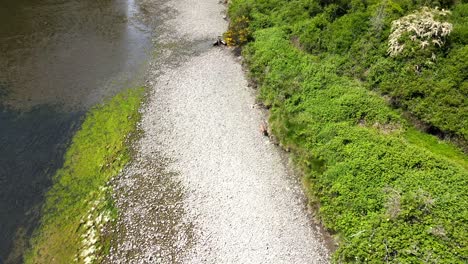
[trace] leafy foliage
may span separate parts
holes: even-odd
[[[384,1],[313,1],[235,0],[230,7],[230,16],[249,16],[253,40],[242,50],[252,78],[259,87],[259,97],[270,110],[270,126],[283,146],[291,150],[304,173],[315,201],[320,205],[320,216],[325,226],[336,233],[340,246],[334,254],[334,262],[379,263],[465,263],[468,259],[468,200],[466,194],[468,190],[468,161],[465,154],[452,145],[416,130],[376,92],[367,88],[374,88],[379,91],[388,85],[388,95],[398,89],[403,95],[411,85],[426,85],[422,80],[429,79],[431,83],[440,83],[439,89],[451,90],[443,83],[449,80],[453,88],[464,81],[464,73],[457,70],[466,66],[461,57],[459,63],[445,50],[436,63],[450,64],[442,60],[452,60],[450,69],[436,69],[429,64],[420,75],[407,70],[410,62],[426,60],[419,57],[395,58],[387,56],[387,43],[392,21],[419,7],[417,1],[400,2]],[[417,101],[409,95],[404,102],[407,108],[422,116],[427,115],[428,121],[435,120],[434,109],[430,112],[416,106],[430,101]],[[462,118],[450,124],[451,131],[463,132]],[[453,116],[462,116],[463,101],[453,108]],[[430,72],[440,72],[439,78],[431,77]],[[465,48],[451,44],[451,51]],[[448,107],[445,102],[430,107]],[[389,86],[397,81],[399,87]],[[457,23],[454,23],[454,36],[457,29]],[[289,14],[287,22],[284,14]]]
[[[77,259],[82,248],[82,237],[86,237],[86,231],[83,220],[92,212],[98,216],[104,210],[111,211],[115,218],[116,212],[108,193],[101,193],[108,189],[104,187],[111,178],[119,173],[129,159],[129,150],[127,146],[129,135],[135,131],[139,115],[138,110],[143,94],[143,89],[134,89],[122,92],[104,104],[93,108],[87,115],[80,129],[73,138],[71,145],[67,151],[63,168],[57,171],[52,188],[48,191],[41,221],[41,225],[35,234],[32,247],[26,257],[26,263],[73,263],[78,261],[82,263],[83,259]],[[103,197],[107,197],[105,202],[97,204],[95,202],[103,199]],[[106,250],[106,244],[100,246],[100,250]]]
[[[369,1],[353,0],[294,0],[285,2],[276,0],[235,0],[230,6],[231,27],[235,29],[238,17],[248,17],[248,32],[252,33],[261,29],[275,27],[283,29],[294,46],[323,60],[333,60],[333,65],[338,75],[358,79],[369,89],[390,97],[392,106],[406,111],[427,125],[428,131],[437,131],[451,137],[458,138],[462,147],[468,150],[468,93],[466,89],[468,76],[467,66],[468,18],[468,5],[450,1],[373,0]]]

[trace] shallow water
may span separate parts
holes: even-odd
[[[0,262],[15,263],[21,262],[21,257],[30,235],[37,224],[44,193],[51,184],[51,177],[61,165],[63,155],[73,133],[79,126],[87,109],[113,95],[123,88],[141,84],[146,65],[146,59],[151,48],[150,30],[138,19],[140,13],[138,4],[133,0],[82,0],[78,1],[64,0],[7,0],[0,3]]]

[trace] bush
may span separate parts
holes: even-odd
[[[233,21],[231,21],[228,31],[224,34],[224,38],[228,46],[239,46],[245,44],[250,38],[250,32],[248,28],[249,23],[249,19],[244,16],[243,16],[235,18]]]
[[[453,26],[451,23],[438,21],[436,17],[444,17],[450,14],[450,12],[446,10],[431,9],[426,7],[423,7],[418,11],[396,20],[392,21],[392,32],[389,37],[389,45],[388,52],[390,56],[396,56],[402,53],[406,46],[410,46],[414,50],[420,49],[422,50],[431,47],[442,47],[445,43],[445,38],[451,33]]]

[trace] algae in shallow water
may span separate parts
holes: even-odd
[[[140,116],[138,110],[140,106],[144,91],[143,87],[135,89],[130,89],[120,93],[105,103],[95,107],[89,111],[81,128],[75,135],[69,148],[66,152],[64,166],[58,170],[54,177],[54,184],[47,194],[40,226],[36,232],[32,242],[32,247],[26,255],[25,263],[70,263],[75,261],[86,262],[85,257],[89,255],[83,253],[83,240],[94,222],[92,218],[106,215],[110,213],[111,217],[116,215],[110,198],[105,198],[103,203],[95,204],[95,201],[103,201],[103,195],[108,197],[108,189],[104,188],[109,180],[120,172],[130,158],[128,144],[132,134],[136,132],[136,126]],[[97,241],[93,241],[94,249],[85,248],[98,258],[105,250],[105,242],[100,239],[99,229],[97,229]],[[91,222],[91,226],[87,225]]]

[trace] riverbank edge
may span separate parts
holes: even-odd
[[[324,86],[344,85],[359,89],[359,96],[369,97],[371,102],[370,109],[362,109],[378,116],[349,117],[342,120],[315,120],[321,127],[314,131],[307,128],[309,120],[299,114],[301,107],[291,111],[289,98],[296,98],[298,106],[303,99],[299,93],[306,81],[298,81],[302,75],[299,64],[306,62],[316,65],[320,63],[315,57],[307,55],[297,49],[281,28],[270,28],[249,32],[248,23],[255,23],[259,21],[244,21],[246,17],[235,16],[231,10],[230,14],[231,24],[225,40],[229,43],[236,37],[238,42],[249,33],[253,35],[242,49],[245,69],[250,80],[251,86],[258,90],[258,100],[269,113],[269,132],[277,138],[281,147],[289,152],[302,177],[312,211],[329,232],[334,235],[337,248],[333,256],[333,262],[394,261],[398,259],[398,252],[406,251],[403,261],[414,261],[423,257],[440,257],[440,253],[454,261],[464,261],[468,257],[463,253],[466,246],[462,241],[466,233],[462,213],[432,221],[433,213],[436,209],[433,203],[446,191],[450,190],[453,200],[462,199],[464,191],[455,184],[463,185],[468,166],[466,155],[454,145],[429,134],[419,131],[396,110],[391,110],[379,96],[363,89],[351,81],[318,76],[325,82],[320,89],[328,89]],[[399,174],[389,180],[385,177],[370,186],[379,190],[378,198],[370,194],[370,202],[375,203],[378,199],[378,210],[369,210],[363,213],[377,216],[369,221],[359,216],[352,196],[353,188],[357,189],[356,197],[365,199],[359,191],[367,188],[365,180],[372,181],[372,177],[360,178],[361,186],[345,186],[357,171],[353,166],[361,166],[375,160],[376,150],[384,144],[393,144],[382,150],[395,158],[399,154],[408,158],[406,175],[425,173],[428,181],[419,190],[412,184],[406,189],[398,183]],[[432,246],[434,251],[421,251],[408,258],[409,242],[417,243],[419,238],[426,248]],[[436,176],[438,172],[443,174],[446,181],[456,181],[451,187],[440,190],[430,184],[444,182]],[[379,227],[389,232],[377,243],[371,243]],[[410,232],[416,240],[397,238],[414,228],[416,232]],[[353,156],[350,152],[356,143],[356,151],[363,150],[369,152]],[[334,105],[333,97],[323,99],[336,108],[347,107]],[[336,203],[333,199],[342,198],[340,192],[344,192],[347,200]],[[463,201],[451,208],[451,213],[463,207]],[[416,217],[416,223],[407,223],[411,217]],[[385,171],[383,162],[372,167],[379,167]],[[340,92],[346,97],[353,95],[345,91]],[[437,208],[437,217],[445,210]],[[325,75],[331,71],[324,64]],[[340,172],[346,181],[339,180]],[[380,176],[370,172],[368,176]],[[437,233],[438,229],[443,230],[443,234]],[[343,171],[347,166],[350,172]],[[462,227],[458,232],[456,226]],[[317,70],[316,74],[324,74]],[[278,73],[284,77],[278,78]],[[359,160],[364,157],[369,160]]]
[[[35,232],[31,241],[31,248],[25,253],[24,263],[94,263],[102,258],[108,252],[112,235],[112,227],[117,217],[117,211],[112,198],[112,189],[108,182],[118,174],[132,158],[132,150],[131,145],[138,137],[139,133],[137,125],[141,117],[139,110],[144,100],[145,88],[139,87],[125,90],[101,104],[94,107],[86,114],[83,124],[73,137],[70,145],[65,155],[65,161],[63,167],[57,171],[53,178],[54,183],[46,195],[46,200],[42,210],[41,224]]]

